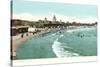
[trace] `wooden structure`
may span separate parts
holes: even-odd
[[[14,36],[18,34],[28,32],[28,28],[30,27],[26,26],[18,26],[16,27],[11,27],[11,36]]]

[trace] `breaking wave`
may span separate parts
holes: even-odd
[[[75,56],[80,56],[78,55],[80,54],[69,51],[65,50],[64,48],[68,49],[72,49],[72,48],[67,46],[63,46],[63,43],[62,43],[57,40],[65,35],[60,35],[54,42],[52,46],[53,51],[56,55],[58,58],[62,58]]]

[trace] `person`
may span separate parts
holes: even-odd
[[[78,33],[77,36],[80,37],[80,33]]]
[[[22,32],[21,37],[22,39],[24,35],[24,34]]]
[[[28,36],[28,33],[26,33],[26,36]]]
[[[35,34],[33,31],[33,36]]]
[[[61,33],[61,31],[58,32]]]
[[[81,38],[85,36],[83,35],[85,34],[81,35]]]

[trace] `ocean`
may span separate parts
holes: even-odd
[[[97,29],[96,27],[93,27],[89,28],[81,28],[68,30],[66,29],[58,31],[47,33],[37,36],[29,38],[26,42],[24,42],[18,49],[17,47],[16,54],[16,59],[38,59],[53,58],[60,58],[75,57],[84,56],[82,57],[87,56],[97,56]]]

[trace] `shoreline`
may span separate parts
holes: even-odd
[[[11,59],[14,59],[12,60],[16,59],[16,49],[23,43],[31,37],[32,37],[32,34],[31,34],[27,36],[26,35],[25,36],[26,32],[23,37],[24,38],[21,38],[21,34],[15,35],[17,36],[12,36],[11,38],[12,42],[11,46],[12,45],[11,49],[12,47],[11,51],[12,51],[11,55]]]
[[[57,31],[53,29],[49,29],[51,30],[47,30],[35,33],[35,34],[28,32],[28,36],[27,37],[27,33],[24,33],[23,37],[21,37],[21,34],[19,34],[15,36],[11,36],[11,43],[12,41],[11,46],[11,60],[16,60],[16,52],[17,48],[21,46],[22,44],[23,43],[29,39],[29,38],[41,35],[42,34],[47,33],[53,31]]]
[[[36,34],[30,33],[28,31],[28,35],[27,37],[27,33],[24,33],[23,37],[22,39],[21,34],[14,36],[11,37],[12,42],[11,40],[12,44],[10,45],[12,45],[11,50],[12,51],[11,54],[11,58],[12,60],[16,60],[16,51],[19,46],[23,44],[21,43],[23,43],[29,39],[30,38],[36,36],[40,36],[38,35],[44,34],[50,32],[64,30],[62,29],[47,29],[49,30],[45,30],[40,32],[34,33]],[[73,27],[75,28],[71,27],[73,28],[65,28],[66,30],[77,29],[79,27]],[[81,28],[80,26],[79,28]],[[87,27],[86,26],[86,28],[87,28]]]

